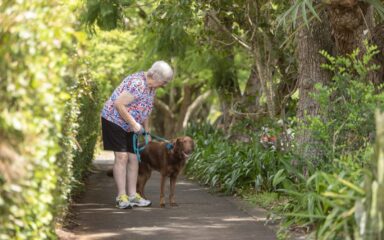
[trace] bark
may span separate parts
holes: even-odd
[[[253,65],[251,69],[250,75],[247,81],[247,82],[243,96],[241,98],[241,110],[244,112],[253,113],[259,110],[260,108],[260,99],[262,95],[260,79],[259,78],[257,70],[255,65]]]
[[[188,107],[185,115],[182,122],[182,129],[185,129],[192,114],[196,112],[198,109],[206,100],[210,95],[211,93],[211,91],[207,91],[207,92],[203,94],[196,98],[194,102]]]
[[[182,99],[178,93],[176,97],[180,99],[177,103],[169,104],[159,99],[155,98],[154,106],[155,106],[152,119],[156,119],[157,120],[152,122],[158,134],[164,136],[168,138],[173,138],[183,130],[183,123],[189,119],[191,114],[191,108],[198,99],[194,99],[194,95],[193,93],[198,91],[202,84],[195,84],[191,85],[185,85],[183,89],[183,94]],[[192,111],[195,112],[197,108],[193,108]],[[167,96],[166,99],[170,99]]]
[[[188,109],[192,102],[192,87],[189,85],[185,85],[183,88],[184,95],[183,98],[180,109],[179,110],[177,122],[175,125],[175,132],[180,132],[184,127],[183,128],[183,123],[185,116],[187,113]]]
[[[332,42],[330,38],[329,29],[326,21],[315,21],[311,23],[310,28],[304,27],[298,32],[297,40],[298,68],[298,78],[299,100],[297,108],[297,117],[300,122],[302,129],[297,134],[296,142],[297,144],[299,153],[303,159],[312,161],[316,165],[321,159],[323,154],[318,140],[311,130],[307,128],[307,117],[316,117],[321,115],[319,103],[314,100],[310,95],[316,92],[314,86],[318,83],[327,83],[330,79],[330,74],[319,66],[326,61],[319,53],[320,50],[325,50],[332,53]],[[321,15],[325,15],[324,11]]]
[[[155,107],[154,112],[155,117],[156,121],[153,121],[153,125],[154,125],[159,134],[167,138],[172,137],[174,137],[173,128],[174,128],[174,124],[169,124],[175,122],[175,116],[168,105],[162,101],[158,99],[155,99],[154,106]]]
[[[273,80],[273,70],[277,62],[274,52],[274,46],[276,46],[274,35],[267,29],[269,24],[267,26],[262,24],[265,20],[265,16],[261,16],[261,5],[256,1],[246,1],[246,6],[247,12],[243,23],[247,29],[250,29],[249,39],[251,47],[251,52],[253,56],[257,77],[258,77],[260,90],[259,90],[265,98],[267,107],[268,114],[271,119],[275,117],[276,115],[275,88]]]
[[[384,83],[384,22],[382,23],[377,25],[374,29],[372,35],[372,43],[378,46],[378,50],[380,51],[374,58],[374,62],[375,64],[380,65],[380,69],[374,72],[370,75],[370,80],[377,86],[378,86],[383,83]]]
[[[275,97],[273,79],[271,68],[271,64],[268,60],[271,58],[268,56],[263,55],[262,50],[259,46],[255,46],[253,50],[254,58],[255,59],[255,63],[259,76],[261,84],[261,88],[266,97],[268,113],[270,118],[274,118],[276,114],[275,103]]]
[[[287,106],[289,105],[288,102],[293,93],[297,90],[298,86],[298,81],[297,77],[293,78],[283,78],[284,80],[277,87],[276,93],[275,96],[275,102],[277,103],[276,108],[277,115],[279,115],[281,119],[284,119]]]
[[[336,46],[336,54],[343,55],[350,53],[358,47],[363,51],[363,40],[368,38],[372,31],[374,22],[373,19],[372,7],[368,3],[355,0],[333,0],[329,6],[329,20],[331,25],[333,38],[334,38]]]
[[[228,130],[233,117],[230,114],[230,108],[239,100],[241,95],[239,85],[237,79],[236,70],[234,66],[234,41],[248,49],[250,48],[242,39],[233,33],[232,28],[233,21],[230,17],[226,15],[225,11],[220,11],[220,6],[213,4],[213,6],[216,10],[208,11],[206,15],[205,27],[211,34],[212,45],[214,48],[213,58],[216,65],[213,70],[213,78],[214,86],[218,94],[221,108],[223,114],[221,119],[225,130]]]

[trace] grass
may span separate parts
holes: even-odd
[[[277,210],[284,204],[285,200],[285,199],[281,197],[280,198],[278,193],[272,192],[257,192],[250,190],[247,191],[241,194],[242,198],[251,204],[255,206],[259,206],[268,210],[272,211]]]

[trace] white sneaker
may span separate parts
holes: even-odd
[[[128,200],[128,196],[124,194],[125,195],[121,195],[116,198],[116,207],[122,209],[128,209],[132,208],[130,201]]]
[[[132,197],[129,197],[129,201],[131,206],[146,207],[150,206],[151,205],[151,201],[147,200],[143,198],[137,193]]]

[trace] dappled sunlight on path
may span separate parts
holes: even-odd
[[[150,180],[146,190],[147,196],[153,203],[152,207],[121,210],[114,207],[115,189],[113,179],[106,176],[105,170],[90,176],[86,186],[86,191],[83,197],[75,203],[73,207],[75,214],[73,221],[79,225],[73,229],[76,235],[76,239],[163,239],[205,239],[258,239],[262,240],[275,239],[275,233],[261,221],[265,216],[260,215],[260,219],[241,210],[232,197],[224,197],[209,193],[207,189],[183,178],[178,183],[176,189],[176,200],[180,206],[171,208],[168,204],[164,209],[159,207],[159,174],[155,172]]]

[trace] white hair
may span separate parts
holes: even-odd
[[[173,76],[173,71],[169,64],[164,61],[156,61],[147,72],[147,75],[156,81],[163,81],[168,82],[172,80]]]

